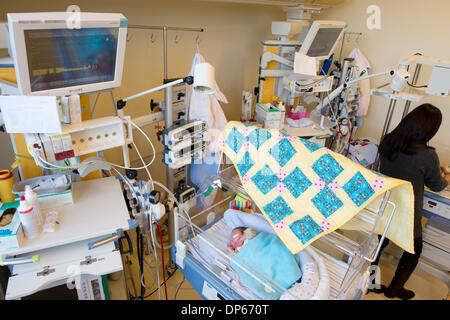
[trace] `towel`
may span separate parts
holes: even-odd
[[[252,239],[248,241],[230,261],[230,266],[239,274],[241,281],[247,285],[255,294],[264,299],[272,300],[279,299],[284,290],[277,288],[265,279],[271,279],[286,290],[302,277],[302,272],[297,262],[295,257],[286,247],[277,236],[269,233],[261,232]],[[256,280],[256,276],[260,281]]]
[[[369,170],[347,158],[324,147],[294,136],[289,136],[275,129],[265,129],[233,121],[228,123],[217,142],[222,151],[235,166],[244,189],[256,204],[278,236],[292,253],[297,253],[319,238],[343,226],[368,205],[379,203],[387,190],[392,190],[390,200],[396,204],[396,210],[386,236],[406,251],[413,253],[414,198],[412,186],[410,182],[383,176],[376,172]],[[387,222],[388,210],[386,210],[376,231],[381,234]]]
[[[189,121],[196,120],[201,120],[206,122],[208,128],[209,140],[205,154],[208,155],[214,154],[217,150],[215,140],[220,133],[224,128],[227,122],[224,112],[219,102],[227,104],[228,100],[218,87],[217,83],[215,83],[215,93],[210,95],[203,94],[194,90],[192,85],[188,85],[188,95],[187,99],[188,103],[188,117]],[[194,75],[195,66],[200,63],[207,62],[201,54],[197,52],[194,57],[189,74],[190,76]]]

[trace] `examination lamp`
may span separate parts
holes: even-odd
[[[215,72],[214,67],[209,64],[205,62],[196,65],[194,69],[194,76],[189,76],[172,81],[165,84],[142,92],[123,99],[117,101],[117,109],[120,110],[125,106],[127,101],[152,93],[161,90],[166,89],[173,86],[181,83],[185,83],[189,85],[193,85],[194,90],[200,93],[207,94],[211,94],[215,93]],[[166,103],[166,108],[171,110],[171,98]]]

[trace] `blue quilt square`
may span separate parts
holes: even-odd
[[[247,138],[248,138],[249,142],[253,144],[257,150],[258,149],[259,149],[261,145],[263,145],[266,141],[270,139],[272,135],[268,131],[263,129],[257,128],[250,132],[250,133]]]
[[[329,154],[325,154],[318,159],[313,165],[312,168],[320,178],[328,184],[332,181],[344,170],[340,164]]]
[[[244,137],[236,128],[233,128],[229,133],[227,137],[226,142],[231,149],[236,153],[238,153],[242,146],[245,138]]]
[[[324,147],[315,143],[308,141],[304,139],[300,138],[299,140],[302,142],[309,151],[313,152],[322,148]]]
[[[331,189],[327,187],[325,187],[317,194],[311,200],[317,209],[327,218],[337,211],[343,204],[341,200],[337,197]]]
[[[269,152],[275,159],[279,164],[282,167],[286,165],[296,152],[294,148],[288,140],[287,138],[283,138],[282,140],[278,142],[275,146],[270,149]]]
[[[358,173],[353,176],[343,187],[343,188],[355,204],[359,207],[371,197],[375,192],[370,185],[362,175],[359,171]]]
[[[289,226],[292,231],[303,244],[307,243],[309,241],[315,237],[319,234],[323,232],[323,229],[308,215],[299,220],[298,220],[291,224]]]
[[[263,207],[263,209],[272,221],[275,224],[282,220],[289,215],[290,215],[294,212],[293,211],[289,206],[283,199],[280,195],[278,197],[268,204]]]
[[[280,180],[266,164],[260,171],[259,171],[251,178],[254,183],[263,194],[266,194],[276,187]]]
[[[295,198],[297,198],[304,192],[312,185],[312,183],[303,173],[297,166],[283,181],[283,183]]]
[[[253,160],[252,160],[250,155],[248,151],[244,154],[244,155],[240,162],[237,165],[239,171],[241,175],[242,176],[246,174],[254,164]]]

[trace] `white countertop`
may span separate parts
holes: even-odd
[[[436,194],[444,198],[449,199],[450,199],[450,191],[449,187],[446,187],[445,189],[439,192],[435,192],[430,190],[431,189],[426,189],[424,190],[430,193]]]
[[[298,128],[292,127],[285,123],[280,129],[280,131],[286,131],[289,135],[294,136],[300,137],[319,136],[327,136],[331,135],[331,131],[328,129],[320,129],[316,124],[305,127]]]
[[[109,236],[116,233],[117,229],[128,230],[129,228],[128,222],[129,216],[119,181],[113,177],[104,178],[73,183],[73,190],[74,204],[61,207],[55,210],[59,212],[58,223],[55,233],[42,233],[39,237],[32,239],[24,238],[21,248],[2,252],[0,254],[15,255],[27,253],[102,236]]]

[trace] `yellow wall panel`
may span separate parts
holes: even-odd
[[[82,121],[89,120],[91,116],[91,109],[88,95],[87,95],[80,97],[80,103],[82,110],[81,109],[82,116]],[[99,171],[94,171],[87,175],[86,177],[82,178],[82,180],[90,180],[100,178],[100,174]],[[80,156],[80,161],[82,161],[86,159],[86,158],[93,157],[97,156],[95,152],[91,154],[87,154],[87,155]]]
[[[34,160],[22,159],[21,157],[20,161],[20,165],[22,170],[23,179],[29,179],[43,175],[42,174],[42,168],[41,168],[35,164]],[[24,156],[30,156],[26,146],[24,134],[13,134],[15,144],[16,148],[18,154]]]
[[[272,102],[272,98],[274,94],[275,81],[275,77],[267,77],[261,82],[263,83],[261,91],[261,103],[268,103]],[[265,45],[264,50],[275,54],[278,54],[278,48],[280,47],[274,46],[266,46]],[[267,69],[273,70],[277,68],[276,67],[277,62],[276,61],[272,61],[268,63]]]
[[[2,79],[13,83],[17,83],[17,81],[16,74],[14,68],[0,68],[0,79]]]

